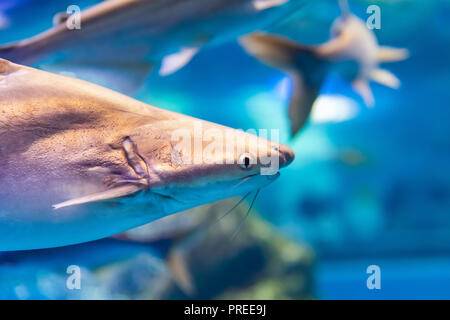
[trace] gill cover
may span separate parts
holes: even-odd
[[[139,154],[136,146],[130,138],[126,137],[123,142],[121,147],[124,153],[124,155],[128,164],[134,173],[135,179],[129,179],[116,181],[115,186],[105,191],[86,195],[57,204],[53,205],[54,210],[66,207],[84,204],[94,202],[113,200],[132,195],[144,189],[148,188],[149,184],[149,173],[147,164]]]

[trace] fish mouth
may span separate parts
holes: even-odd
[[[168,200],[174,204],[184,207],[191,207],[228,198],[245,194],[263,188],[273,182],[280,176],[279,172],[272,175],[262,175],[258,173],[248,175],[242,178],[226,181],[222,181],[212,186],[201,186],[203,187],[194,186],[188,190],[176,190],[176,187],[170,189],[162,188],[150,188],[149,192],[161,200]],[[192,191],[191,197],[185,197],[188,192]],[[209,193],[210,190],[215,188],[218,190],[213,193]]]
[[[293,150],[289,147],[285,145],[281,144],[280,144],[278,148],[279,156],[279,162],[280,168],[286,167],[291,164],[294,160],[295,158],[295,154]]]
[[[257,173],[249,175],[239,179],[238,183],[231,187],[234,189],[238,187],[246,182],[250,179],[254,177],[259,177],[257,176],[265,177],[269,182],[270,183],[275,180],[280,176],[280,174],[278,171],[277,173],[270,175],[262,175]]]

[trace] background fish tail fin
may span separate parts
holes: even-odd
[[[341,16],[345,18],[346,17],[350,16],[351,13],[350,10],[348,2],[348,0],[340,0],[338,1],[341,12]]]
[[[301,72],[292,72],[291,77],[293,86],[292,88],[292,92],[289,103],[289,116],[291,127],[291,132],[294,137],[306,123],[312,109],[312,107],[317,98],[319,94],[320,88],[319,86],[312,86],[306,81]]]
[[[291,76],[293,83],[293,87],[289,105],[289,116],[291,123],[291,129],[293,136],[301,129],[306,122],[310,113],[312,106],[318,95],[322,84],[325,78],[327,68],[329,63],[329,59],[318,51],[318,47],[302,45],[285,38],[273,35],[259,33],[255,33],[240,39],[240,43],[248,53],[268,65],[279,69],[285,72]]]
[[[279,69],[286,70],[294,68],[299,54],[301,54],[302,50],[307,50],[308,47],[310,52],[311,51],[310,47],[302,46],[288,39],[274,35],[257,32],[243,37],[239,39],[240,44],[249,55],[253,56],[262,62],[268,65]]]

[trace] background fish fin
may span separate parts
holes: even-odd
[[[319,93],[320,87],[311,87],[306,83],[304,78],[300,72],[291,74],[291,77],[293,85],[289,105],[289,116],[291,127],[291,132],[294,137],[306,123],[312,109],[312,107]]]
[[[351,15],[350,9],[348,4],[348,0],[339,0],[339,6],[341,11],[341,15],[344,19],[345,18]]]
[[[295,69],[297,60],[302,53],[310,54],[314,54],[314,47],[304,46],[297,43],[286,38],[275,35],[266,34],[261,32],[257,32],[240,38],[239,42],[246,52],[250,55],[258,59],[262,62],[270,66],[281,69],[285,71]]]
[[[77,198],[53,205],[54,210],[58,209],[71,206],[79,205],[87,203],[102,201],[115,199],[130,195],[142,189],[142,187],[130,184],[131,185],[126,185],[114,188],[106,191],[93,194],[82,197]]]
[[[181,250],[176,247],[172,247],[169,251],[166,258],[166,264],[171,272],[175,282],[186,295],[191,296],[195,294],[196,290],[195,286],[193,282],[192,277],[188,269],[185,258]]]
[[[259,10],[263,10],[282,5],[288,2],[290,0],[253,0],[253,5],[255,9]]]
[[[199,46],[195,47],[188,47],[182,48],[179,52],[168,55],[163,58],[159,72],[159,76],[166,76],[174,73],[182,68],[187,65],[198,52],[202,47]]]
[[[240,43],[248,53],[268,65],[279,69],[290,75],[293,83],[293,87],[289,105],[289,117],[291,124],[291,131],[294,136],[301,129],[306,122],[311,110],[312,106],[318,95],[328,69],[328,59],[324,59],[317,51],[317,47],[303,45],[282,37],[260,33],[254,33],[240,39]]]
[[[392,62],[401,61],[407,59],[409,56],[409,52],[407,49],[401,48],[396,48],[383,46],[379,46],[377,54],[379,63],[380,62]]]
[[[394,74],[387,70],[383,69],[376,69],[371,72],[370,76],[371,80],[372,80],[386,86],[394,89],[398,89],[400,86],[400,81]]]
[[[374,97],[371,89],[368,82],[366,80],[362,79],[356,79],[356,80],[352,82],[352,86],[355,92],[356,92],[361,96],[365,103],[368,107],[373,107],[375,103]]]

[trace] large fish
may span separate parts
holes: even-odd
[[[303,4],[304,0],[152,0],[108,0],[69,16],[65,12],[55,16],[55,26],[30,38],[0,47],[0,57],[16,63],[37,66],[51,72],[70,72],[85,80],[107,85],[114,89],[119,89],[124,92],[131,92],[141,84],[155,65],[160,66],[159,75],[167,75],[173,73],[188,63],[203,46],[233,39],[243,34],[266,27]]]
[[[355,91],[361,95],[367,106],[374,106],[374,100],[372,92],[369,86],[369,81],[374,81],[392,88],[399,88],[400,82],[396,76],[384,69],[379,68],[379,63],[399,61],[407,58],[408,50],[379,46],[375,35],[360,18],[351,14],[346,1],[341,1],[342,16],[335,20],[332,27],[330,40],[323,44],[313,46],[301,44],[280,36],[257,32],[241,38],[240,42],[247,52],[266,64],[286,72],[291,78],[294,83],[289,105],[289,116],[291,123],[291,129],[293,136],[302,128],[308,117],[322,85],[326,77],[330,72],[334,71],[351,83]]]
[[[261,188],[277,178],[277,169],[287,165],[293,160],[294,154],[289,147],[244,132],[150,106],[105,88],[83,81],[19,65],[0,58],[0,251],[53,247],[78,243],[110,236],[179,211],[217,200],[249,192]]]

